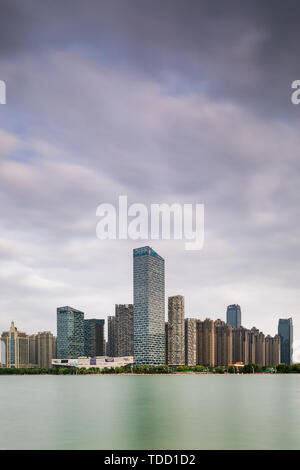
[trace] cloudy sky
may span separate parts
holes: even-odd
[[[296,359],[300,360],[300,196],[300,106],[291,104],[291,82],[300,78],[299,1],[169,0],[0,0],[0,78],[7,84],[7,104],[0,107],[0,332],[7,329],[12,319],[20,330],[30,333],[42,330],[56,331],[56,306],[67,305],[83,310],[87,317],[104,317],[114,313],[114,304],[132,302],[132,248],[150,243],[166,260],[166,295],[183,294],[186,299],[186,316],[225,318],[226,305],[238,302],[242,308],[242,322],[245,327],[256,326],[266,334],[276,334],[279,317],[293,316],[296,345]],[[101,241],[96,238],[96,207],[103,202],[116,204],[120,194],[128,195],[129,203],[205,203],[205,244],[202,251],[187,252],[182,241]]]

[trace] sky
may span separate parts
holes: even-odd
[[[300,78],[300,31],[298,23],[300,5],[297,0],[243,0],[208,0],[84,0],[0,0],[0,79],[5,81],[7,89],[6,105],[0,106],[0,332],[9,329],[12,319],[19,330],[31,333],[47,330],[56,331],[56,307],[69,305],[84,311],[86,318],[104,318],[113,314],[115,303],[132,303],[132,248],[149,244],[166,259],[166,296],[185,295],[186,317],[225,319],[227,304],[241,304],[243,327],[255,326],[267,334],[276,335],[279,318],[293,317],[295,345],[294,360],[300,361],[300,199],[299,195],[300,177],[300,107],[291,103],[291,83]],[[119,195],[127,195],[129,203],[205,204],[205,244],[201,251],[186,251],[181,240],[99,240],[96,236],[96,207],[102,203],[117,204]]]

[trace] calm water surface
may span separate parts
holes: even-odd
[[[179,376],[24,376],[0,376],[0,449],[300,449],[300,377],[296,375],[214,376],[183,375]]]

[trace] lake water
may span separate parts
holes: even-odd
[[[180,375],[171,376],[0,376],[0,449],[191,449],[300,449],[300,375],[240,375],[232,376],[210,375]]]

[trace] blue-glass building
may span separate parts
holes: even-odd
[[[278,328],[278,335],[280,336],[281,358],[281,363],[288,364],[292,364],[293,352],[293,328],[292,317],[287,319],[279,319]]]
[[[241,309],[239,305],[235,304],[231,305],[230,304],[227,308],[226,319],[226,323],[230,325],[234,328],[238,328],[237,329],[241,327]]]
[[[84,356],[88,357],[106,356],[105,355],[104,330],[105,320],[103,319],[84,319],[84,339],[85,351]]]
[[[165,364],[165,272],[164,259],[150,247],[147,246],[139,248],[133,250],[133,279],[134,301],[134,357],[136,365],[161,365]]]
[[[84,356],[84,313],[69,306],[57,308],[57,358],[62,359],[75,359]]]

